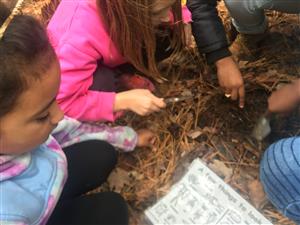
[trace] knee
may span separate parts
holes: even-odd
[[[129,218],[128,207],[126,202],[123,197],[119,194],[114,192],[103,192],[99,194],[98,193],[99,201],[100,203],[100,201],[105,204],[105,210],[107,210],[106,217],[108,218],[105,220],[110,222],[105,224],[112,224],[110,225],[116,224],[120,224],[125,225],[129,224]]]
[[[112,211],[118,211],[122,212],[127,215],[128,211],[127,203],[126,202],[124,198],[119,194],[115,192],[104,192],[104,195],[105,193],[107,199],[108,199],[112,206],[116,207],[116,209]]]
[[[260,178],[267,196],[274,206],[282,212],[286,216],[296,221],[300,222],[300,137],[294,137],[292,138],[284,139],[277,142],[271,145],[266,151],[261,161],[260,168]]]
[[[94,158],[105,158],[107,163],[110,162],[111,166],[111,167],[115,167],[115,166],[117,163],[118,157],[118,153],[116,149],[110,144],[107,142],[99,140],[91,140],[90,142],[89,140],[90,149],[96,153],[92,155],[98,155],[100,156]]]

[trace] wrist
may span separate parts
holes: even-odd
[[[231,52],[229,51],[227,47],[223,47],[225,48],[218,49],[214,51],[206,53],[206,59],[208,64],[212,64],[215,63],[220,60],[229,56],[231,56]]]
[[[126,92],[119,92],[121,93],[117,93],[115,98],[114,109],[115,112],[120,111],[127,110],[128,108],[127,100],[127,96]]]
[[[229,64],[235,63],[234,59],[230,56],[229,56],[222,58],[215,62],[215,64],[217,68],[221,67],[225,67]]]

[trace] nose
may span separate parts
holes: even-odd
[[[50,122],[52,123],[50,124],[56,125],[63,119],[64,115],[63,111],[62,111],[57,103],[58,102],[54,102],[54,103],[51,110],[52,111],[51,114],[52,114]]]

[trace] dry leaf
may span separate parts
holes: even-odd
[[[210,134],[217,134],[218,132],[218,130],[214,127],[204,127],[203,130],[203,132]]]
[[[136,171],[132,171],[128,173],[129,177],[135,180],[141,180],[145,178],[144,175]]]
[[[128,172],[120,168],[117,168],[112,172],[108,178],[107,182],[108,182],[110,188],[116,192],[120,193],[122,189],[125,185],[129,185],[131,181],[130,177]]]
[[[235,144],[239,143],[239,140],[234,138],[233,138],[231,140],[232,143],[237,143]]]
[[[256,180],[249,181],[247,185],[247,187],[250,199],[254,206],[259,209],[263,208],[263,206],[267,203],[267,199],[264,191],[263,188],[262,184],[260,183],[258,179],[254,179]]]
[[[184,96],[192,96],[193,95],[191,91],[186,89],[187,90],[182,91],[181,95]]]
[[[233,169],[228,167],[221,161],[217,160],[213,160],[212,162],[207,165],[217,174],[223,178],[224,178],[225,182],[229,180],[231,177],[233,173]]]
[[[193,139],[195,139],[200,136],[203,132],[201,130],[197,129],[195,130],[193,130],[188,133],[187,136]]]

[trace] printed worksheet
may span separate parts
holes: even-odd
[[[168,194],[161,199],[153,206],[146,210],[146,219],[153,224],[167,224],[171,225],[180,224],[203,224],[207,225],[212,224],[250,224],[273,224],[260,213],[236,192],[212,171],[199,159],[195,159],[190,166],[187,172],[181,180],[173,186]]]

